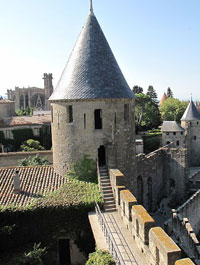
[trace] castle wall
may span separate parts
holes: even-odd
[[[181,260],[181,250],[171,238],[159,227],[155,227],[155,223],[153,219],[142,205],[139,205],[136,199],[127,188],[125,185],[125,177],[119,170],[115,169],[110,169],[109,172],[111,181],[111,185],[114,192],[114,196],[116,204],[118,211],[121,216],[123,221],[126,226],[130,231],[133,237],[132,238],[136,243],[140,251],[145,254],[146,259],[148,260],[150,265],[162,264],[163,265],[174,265],[175,262],[179,262],[175,264],[183,264],[184,260]],[[122,190],[118,193],[115,191],[119,191],[120,187],[124,187],[126,190]],[[195,264],[189,259],[187,259],[188,264]]]
[[[15,116],[15,102],[13,102],[5,100],[0,100],[0,120],[4,118],[9,117]]]
[[[0,153],[0,167],[7,167],[18,166],[19,162],[19,160],[26,158],[30,156],[34,156],[38,154],[40,154],[38,155],[44,158],[45,156],[52,165],[53,161],[52,152],[51,150],[49,151],[41,151],[23,152],[14,152],[4,153]]]
[[[124,170],[128,179],[132,178],[133,167],[135,159],[135,143],[134,104],[134,100],[99,100],[64,102],[60,102],[52,103],[53,115],[52,128],[53,158],[55,171],[62,175],[65,175],[71,164],[76,161],[82,158],[83,154],[88,154],[92,159],[97,160],[98,156],[98,150],[100,146],[105,146],[105,151],[107,164],[118,164],[120,170]],[[95,129],[94,111],[101,108],[102,129]],[[128,120],[124,119],[124,104],[129,104]],[[73,121],[69,122],[69,106],[72,106],[73,116]]]

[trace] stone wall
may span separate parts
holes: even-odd
[[[135,161],[135,132],[134,109],[134,100],[125,99],[113,100],[108,100],[99,100],[55,102],[51,104],[53,109],[52,131],[53,153],[53,162],[55,170],[63,176],[72,163],[82,158],[83,154],[88,154],[92,159],[97,160],[99,156],[98,150],[101,147],[105,148],[105,153],[107,165],[114,167],[117,166],[126,173],[127,181],[133,176]],[[102,129],[95,128],[95,110],[101,110]],[[125,120],[125,104],[129,104],[128,118]],[[73,118],[70,122],[69,118],[69,107],[72,107]]]
[[[0,100],[0,120],[4,118],[9,117],[15,116],[15,102],[13,101],[4,100]]]
[[[148,210],[150,212],[158,208],[159,204],[163,197],[175,196],[177,201],[181,203],[184,200],[188,173],[187,171],[188,167],[187,158],[187,150],[183,149],[171,148],[171,145],[167,145],[147,155],[143,154],[136,155],[136,178],[132,180],[132,188],[131,190],[137,198],[138,202],[144,205]]]
[[[14,152],[4,153],[0,153],[0,167],[7,167],[18,166],[19,159],[20,160],[26,158],[30,156],[34,156],[38,154],[42,157],[46,157],[50,163],[51,165],[53,162],[52,151],[50,150],[46,151],[42,151],[26,152]]]
[[[119,170],[115,169],[110,169],[109,171],[112,189],[113,189],[117,209],[122,218],[123,222],[130,231],[138,247],[142,253],[144,253],[150,265],[155,265],[159,264],[166,265],[174,265],[175,262],[179,262],[176,264],[183,264],[184,260],[181,260],[181,250],[169,236],[159,227],[155,227],[155,223],[153,219],[142,205],[139,205],[136,199],[126,187],[125,184],[125,177]],[[189,259],[186,260],[190,263],[184,263],[187,264],[195,264]]]

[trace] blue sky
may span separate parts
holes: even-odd
[[[189,99],[191,92],[194,100],[200,100],[200,0],[93,0],[94,11],[124,75],[130,86],[139,85],[146,91],[148,85],[153,85],[160,98],[167,87],[171,87],[175,97],[182,99]],[[87,17],[89,10],[89,0],[0,0],[0,95],[6,94],[7,88],[34,86],[43,87],[42,76],[44,72],[53,72],[55,87],[82,27]]]

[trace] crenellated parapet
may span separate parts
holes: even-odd
[[[133,238],[141,252],[145,254],[150,265],[162,264],[169,265],[174,265],[176,261],[176,265],[189,264],[187,265],[194,264],[191,259],[181,260],[181,250],[176,244],[166,233],[161,227],[155,227],[155,221],[143,206],[139,204],[136,197],[127,188],[125,184],[125,177],[119,170],[115,169],[110,169],[109,172],[112,187],[117,209],[124,223],[131,233]]]

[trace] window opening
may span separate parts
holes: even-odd
[[[176,145],[179,146],[179,141],[178,142],[177,140]]]
[[[69,119],[69,123],[72,123],[73,121],[73,109],[71,104],[69,107],[68,105],[68,111]]]
[[[68,239],[59,239],[59,265],[71,265],[70,248],[70,240]]]
[[[117,122],[116,111],[115,113],[114,121],[115,129],[116,127]]]
[[[106,161],[105,148],[104,146],[100,146],[98,150],[98,154],[99,166],[102,166],[106,165]]]
[[[102,129],[102,110],[101,109],[97,109],[94,111],[95,125],[95,129]]]
[[[86,114],[84,112],[84,129],[86,129]]]
[[[173,132],[173,135],[176,135],[176,132]]]
[[[124,120],[127,121],[129,120],[129,104],[124,104]]]
[[[138,176],[137,181],[137,194],[138,204],[143,204],[143,180],[141,176]]]
[[[196,136],[194,136],[194,140],[196,140]]]

